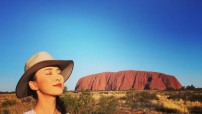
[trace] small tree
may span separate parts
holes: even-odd
[[[65,85],[64,88],[63,93],[66,93],[67,91],[67,87]]]
[[[185,90],[185,86],[183,86],[179,89],[184,90]]]
[[[191,90],[195,89],[195,86],[191,85],[192,86],[187,86],[186,88],[187,90]]]

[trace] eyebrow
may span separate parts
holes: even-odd
[[[52,68],[48,68],[43,71],[49,70],[52,70]]]
[[[48,70],[52,70],[52,68],[48,68],[43,71]],[[61,71],[58,67],[56,70],[59,71],[57,70]]]

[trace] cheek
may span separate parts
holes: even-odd
[[[42,88],[47,88],[48,89],[51,85],[51,80],[49,79],[42,79],[38,81],[38,85],[39,89]]]
[[[62,75],[61,79],[61,82],[64,83],[64,77]]]
[[[62,75],[61,80],[61,82],[64,88],[64,79]]]

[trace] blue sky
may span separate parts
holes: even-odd
[[[14,91],[17,83],[23,73],[25,61],[32,55],[40,51],[47,51],[56,59],[72,59],[75,63],[74,71],[69,79],[65,84],[69,90],[73,90],[79,78],[87,75],[109,71],[115,72],[125,70],[136,70],[160,72],[175,76],[184,87],[192,84],[197,87],[202,87],[202,32],[202,2],[198,0],[122,0],[58,0],[60,1],[52,0],[51,1],[45,0],[27,0],[21,1],[1,0],[0,3],[0,61],[0,91]]]

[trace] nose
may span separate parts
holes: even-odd
[[[57,78],[56,81],[60,82],[61,80],[61,78]]]
[[[62,77],[59,75],[58,76],[57,74],[56,81],[60,82]]]

